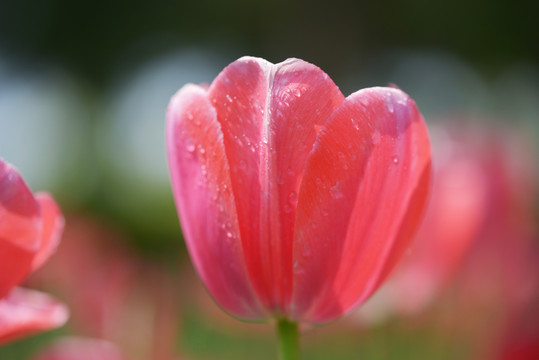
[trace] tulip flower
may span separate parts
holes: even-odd
[[[366,300],[386,278],[405,250],[422,214],[430,181],[430,147],[425,123],[414,102],[402,91],[392,88],[369,88],[358,91],[345,98],[333,81],[318,67],[298,59],[290,59],[275,65],[258,58],[244,57],[227,66],[209,87],[187,84],[171,99],[167,114],[167,147],[173,192],[188,249],[200,276],[215,300],[229,313],[242,319],[275,319],[280,334],[296,334],[297,322],[324,323],[343,315]]]
[[[173,282],[163,270],[154,264],[147,263],[123,245],[129,240],[123,237],[115,229],[93,217],[70,214],[66,215],[67,221],[62,242],[59,246],[54,259],[32,278],[32,282],[48,288],[54,288],[61,296],[69,307],[71,314],[69,326],[73,333],[86,338],[107,340],[121,348],[124,355],[131,360],[167,360],[176,359],[175,350],[175,342],[177,338],[178,292],[171,284]]]
[[[33,359],[36,360],[124,360],[126,358],[117,346],[110,342],[103,340],[78,337],[69,337],[58,340],[43,350]]]
[[[54,251],[60,238],[64,221],[58,206],[50,195],[45,193],[39,193],[34,196],[16,170],[0,159],[0,344],[37,331],[50,329],[63,325],[67,319],[67,310],[64,306],[48,296],[42,293],[16,287],[28,274],[41,266]]]

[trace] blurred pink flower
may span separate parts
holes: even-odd
[[[175,358],[175,343],[178,327],[179,299],[175,284],[164,271],[144,262],[125,246],[125,240],[120,234],[96,219],[73,215],[68,217],[68,224],[65,229],[64,238],[53,261],[46,265],[34,281],[44,286],[56,289],[66,300],[71,310],[70,324],[76,334],[98,339],[107,340],[119,346],[129,359],[142,359],[169,360]]]
[[[330,78],[316,66],[297,59],[290,59],[275,65],[259,58],[245,57],[234,62],[222,71],[209,87],[186,84],[171,100],[167,115],[167,147],[174,195],[188,248],[199,274],[216,301],[233,315],[247,319],[286,318],[290,320],[318,323],[332,320],[364,302],[383,281],[403,253],[422,213],[430,181],[430,147],[425,124],[413,100],[400,90],[389,88],[373,88],[361,90],[345,98]]]
[[[33,360],[126,360],[126,359],[118,348],[114,344],[107,341],[87,338],[71,337],[67,337],[56,341],[40,352]]]
[[[43,293],[14,287],[23,281],[28,274],[41,266],[55,250],[60,238],[64,223],[60,210],[52,197],[46,193],[40,193],[33,195],[17,171],[10,165],[0,159],[0,344],[39,331],[46,330],[61,326],[67,321],[68,311],[66,307]]]
[[[487,190],[492,179],[486,172],[474,144],[463,141],[464,129],[450,129],[444,126],[432,126],[433,160],[433,188],[427,207],[426,214],[411,245],[408,254],[376,297],[384,297],[378,302],[369,303],[362,314],[366,317],[388,315],[393,312],[404,314],[414,314],[425,309],[451,281],[469,250],[485,223],[487,210]]]
[[[465,125],[454,120],[431,128],[433,136],[433,189],[424,220],[419,229],[408,254],[385,285],[358,314],[360,321],[375,322],[396,314],[405,315],[416,314],[430,307],[434,312],[425,313],[431,317],[445,316],[446,320],[436,322],[456,325],[479,345],[499,337],[498,331],[504,331],[506,321],[522,311],[524,306],[539,288],[539,263],[532,239],[537,238],[537,231],[535,202],[537,198],[537,172],[535,154],[523,136],[506,129]],[[487,322],[489,327],[481,329]]]

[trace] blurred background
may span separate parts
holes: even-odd
[[[61,247],[47,265],[28,280],[29,286],[51,292],[71,307],[71,320],[64,328],[15,342],[0,348],[0,359],[32,359],[71,336],[105,340],[128,359],[273,359],[276,355],[272,329],[268,325],[243,324],[222,313],[205,292],[191,266],[185,250],[169,184],[164,143],[164,113],[170,97],[187,82],[211,82],[226,65],[244,55],[260,56],[275,63],[294,56],[322,67],[346,95],[363,87],[396,84],[415,99],[431,128],[435,158],[435,186],[432,198],[437,210],[428,209],[429,228],[421,229],[416,244],[388,285],[356,314],[323,327],[307,330],[302,339],[306,359],[537,359],[539,350],[538,191],[539,93],[539,32],[536,3],[474,0],[443,2],[415,0],[403,1],[188,1],[178,0],[134,1],[0,0],[0,156],[17,167],[33,190],[50,190],[60,203],[68,222]],[[422,245],[423,238],[439,240],[435,245]]]

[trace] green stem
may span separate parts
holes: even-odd
[[[279,360],[299,360],[299,342],[298,327],[297,323],[291,322],[287,320],[283,319],[278,321],[277,326],[277,332],[279,347]]]

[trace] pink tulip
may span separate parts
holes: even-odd
[[[167,115],[167,144],[173,191],[188,248],[195,266],[211,294],[224,309],[237,317],[251,319],[284,318],[294,322],[320,323],[332,320],[364,302],[384,280],[404,252],[421,217],[430,181],[430,148],[426,126],[413,100],[401,91],[393,88],[372,88],[360,90],[345,98],[330,78],[316,66],[297,59],[290,59],[275,65],[258,58],[244,57],[226,67],[209,87],[187,84],[171,99]]]
[[[32,194],[16,170],[11,166],[0,159],[0,344],[36,331],[51,329],[63,325],[67,319],[67,309],[63,306],[48,296],[39,292],[27,290],[15,287],[31,272],[41,266],[54,251],[58,243],[63,227],[63,218],[57,205],[51,196],[45,193]]]
[[[112,227],[97,219],[86,216],[67,214],[67,222],[62,241],[53,261],[49,262],[32,281],[42,287],[53,288],[60,294],[70,308],[70,328],[75,334],[96,339],[107,340],[121,348],[125,356],[131,360],[149,359],[162,360],[175,359],[175,343],[177,336],[179,301],[177,288],[171,285],[173,282],[163,270],[154,264],[144,262],[124,245],[128,240]]]
[[[40,352],[33,360],[122,360],[126,359],[118,348],[114,344],[104,340],[74,337],[70,337],[66,338],[62,338]]]

